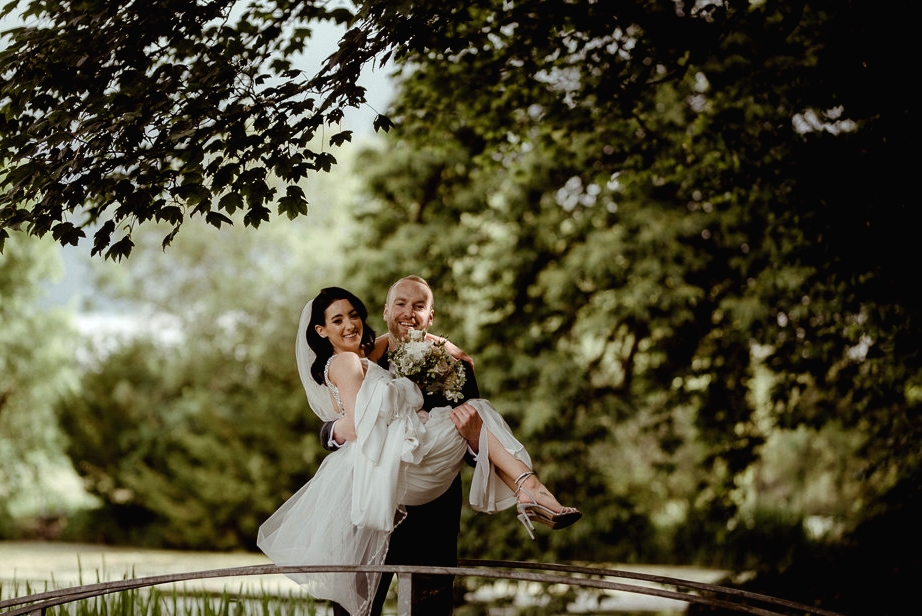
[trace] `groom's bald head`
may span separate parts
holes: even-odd
[[[395,292],[401,284],[407,281],[411,281],[420,285],[424,286],[427,291],[429,299],[429,307],[434,309],[434,297],[429,283],[423,278],[417,275],[408,275],[398,280],[391,285],[388,292],[386,300],[386,305],[390,305],[394,299]]]

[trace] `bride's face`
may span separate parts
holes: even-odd
[[[363,329],[363,322],[358,312],[348,300],[342,299],[333,302],[325,310],[325,324],[317,327],[317,332],[321,337],[329,339],[336,353],[353,352],[362,355],[361,344]]]

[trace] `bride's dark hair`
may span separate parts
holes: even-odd
[[[350,302],[361,318],[363,325],[363,332],[360,345],[366,356],[373,352],[375,340],[375,331],[367,324],[368,312],[363,302],[352,293],[339,287],[328,287],[321,290],[312,303],[310,320],[306,333],[307,343],[317,356],[311,367],[310,371],[314,381],[325,386],[324,371],[328,359],[333,355],[333,347],[329,340],[320,336],[315,326],[325,326],[325,310],[334,302],[340,300],[346,300]]]

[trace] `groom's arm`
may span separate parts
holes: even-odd
[[[335,436],[335,426],[338,420],[326,422],[321,426],[320,436],[321,444],[324,449],[328,451],[335,451],[341,447],[345,443],[345,439],[341,439],[337,440]]]
[[[389,333],[386,333],[376,338],[373,351],[368,356],[369,360],[378,363],[388,349],[389,343]]]
[[[469,361],[463,361],[465,369],[465,382],[462,388],[462,400],[467,401],[468,399],[481,398],[479,388],[474,371],[473,360]]]
[[[465,372],[465,382],[462,388],[463,402],[452,413],[451,418],[458,431],[468,444],[468,451],[464,460],[471,466],[476,465],[476,457],[479,452],[479,446],[480,434],[483,423],[478,413],[471,407],[464,404],[468,399],[480,398],[480,393],[473,367],[473,361],[463,361]]]
[[[439,342],[443,342],[445,350],[453,357],[469,365],[470,370],[466,371],[471,375],[473,375],[474,360],[463,350],[446,338],[427,333],[427,340]],[[473,385],[476,387],[476,380]]]

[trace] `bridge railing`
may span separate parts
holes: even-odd
[[[398,573],[398,615],[403,616],[426,616],[415,611],[411,600],[414,574],[462,576],[532,582],[548,585],[557,584],[646,595],[721,608],[740,613],[762,616],[790,616],[794,615],[843,616],[837,613],[776,597],[684,579],[623,570],[535,562],[476,560],[459,560],[459,567],[385,566],[333,566],[327,565],[293,566],[258,565],[153,576],[91,584],[48,591],[0,601],[0,609],[5,616],[44,616],[48,608],[105,595],[166,584],[213,578],[269,575],[312,572],[348,572],[371,571]],[[614,581],[607,578],[657,584],[657,587]]]

